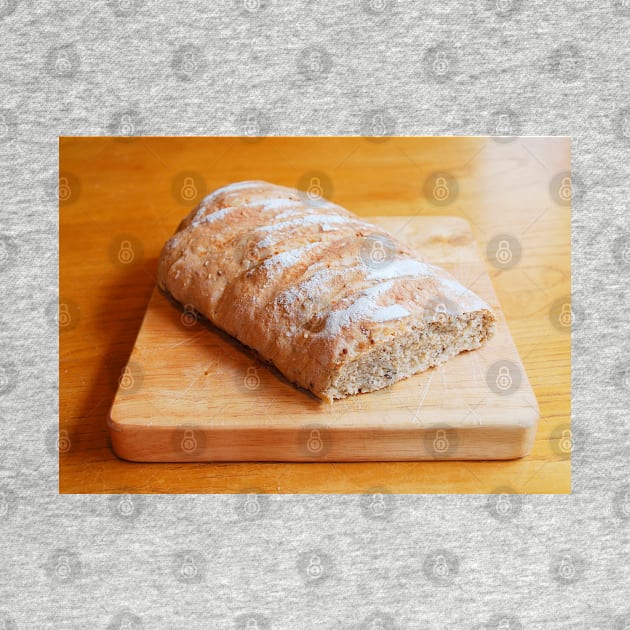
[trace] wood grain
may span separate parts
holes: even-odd
[[[528,454],[536,433],[539,409],[484,266],[477,251],[469,224],[459,217],[417,217],[411,225],[406,217],[371,217],[371,222],[387,228],[429,262],[448,268],[458,280],[475,279],[472,289],[488,303],[498,318],[495,335],[479,350],[460,354],[443,365],[393,385],[382,392],[356,396],[328,404],[295,387],[255,359],[231,339],[167,298],[158,288],[154,291],[128,363],[123,369],[109,421],[111,443],[117,455],[127,460],[148,462],[233,461],[301,461],[480,460],[513,459]]]
[[[270,138],[252,142],[236,138],[60,138],[60,171],[71,191],[60,200],[60,430],[69,447],[60,454],[60,492],[367,492],[377,487],[389,492],[492,492],[508,486],[513,492],[570,492],[570,454],[565,447],[570,430],[570,329],[556,322],[558,307],[570,294],[570,209],[555,198],[550,187],[556,174],[570,170],[569,139],[524,138],[505,143],[479,138],[395,138],[378,141],[362,138]],[[214,464],[132,464],[116,458],[109,445],[106,420],[155,282],[155,265],[160,248],[194,200],[183,199],[180,193],[186,173],[192,173],[199,195],[233,180],[259,178],[294,186],[310,173],[321,173],[333,200],[364,216],[407,215],[412,227],[415,215],[458,215],[470,221],[482,255],[487,244],[499,234],[509,234],[520,243],[520,261],[507,270],[485,262],[540,407],[541,420],[531,454],[524,459],[505,462],[259,463]],[[437,171],[450,173],[458,185],[458,193],[447,206],[437,206],[425,192],[427,178]],[[133,255],[119,257],[122,241],[128,241]]]

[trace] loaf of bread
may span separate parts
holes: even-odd
[[[174,236],[164,245],[159,262],[158,285],[178,302],[203,314],[210,322],[249,347],[292,382],[326,401],[380,389],[445,361],[463,351],[478,349],[493,332],[495,319],[488,305],[444,270],[426,262],[390,234],[333,203],[301,191],[260,181],[244,181],[225,186],[208,195],[180,224]]]

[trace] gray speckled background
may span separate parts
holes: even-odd
[[[630,88],[630,3],[623,0],[543,2],[505,0],[469,2],[289,2],[254,0],[179,3],[132,0],[60,3],[1,0],[0,5],[0,181],[2,186],[0,276],[5,297],[0,311],[2,351],[0,399],[0,628],[385,628],[620,629],[630,627],[630,559],[627,436],[630,381],[628,329]],[[582,316],[574,334],[573,496],[523,496],[508,519],[493,518],[483,496],[402,496],[388,499],[389,520],[369,520],[355,496],[272,496],[265,499],[256,520],[239,519],[232,496],[138,496],[133,519],[115,518],[108,496],[57,496],[57,470],[43,434],[56,418],[57,340],[53,326],[43,325],[46,308],[57,293],[57,203],[53,192],[57,166],[57,135],[111,134],[121,111],[132,110],[136,134],[242,134],[247,107],[261,110],[260,130],[274,134],[359,134],[366,112],[386,108],[391,131],[401,134],[496,134],[496,113],[509,111],[513,132],[525,135],[572,135],[574,151],[574,301]]]

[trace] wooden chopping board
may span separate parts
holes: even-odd
[[[482,460],[515,459],[530,453],[539,417],[539,408],[469,226],[461,217],[419,217],[369,217],[369,221],[381,225],[421,253],[429,261],[447,269],[460,281],[487,301],[498,316],[497,333],[482,349],[461,354],[442,365],[376,392],[355,396],[328,404],[295,387],[260,362],[229,337],[175,304],[155,288],[127,366],[123,369],[108,423],[112,445],[118,457],[134,461],[300,461]]]

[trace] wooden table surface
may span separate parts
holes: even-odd
[[[60,138],[60,363],[60,391],[59,488],[61,493],[370,493],[375,492],[408,493],[566,493],[570,491],[570,326],[565,326],[570,293],[570,212],[566,173],[570,170],[570,140],[566,138],[520,138],[508,142],[481,138],[278,138],[251,139],[225,138]],[[156,263],[161,247],[196,200],[220,185],[243,179],[263,179],[290,186],[321,186],[325,195],[362,216],[390,215],[456,215],[470,222],[541,409],[541,418],[533,451],[524,459],[505,462],[445,462],[148,464],[124,462],[114,455],[108,442],[107,416],[155,282]],[[507,240],[508,258],[496,256],[498,243],[504,254]],[[432,194],[445,183],[449,194]]]

